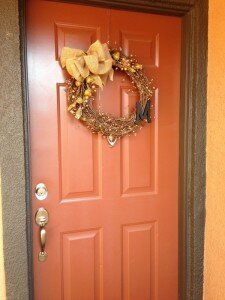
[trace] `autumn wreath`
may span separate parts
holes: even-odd
[[[121,48],[117,48],[109,49],[108,44],[102,44],[98,40],[89,47],[88,52],[78,49],[73,49],[65,46],[62,50],[60,59],[62,68],[66,68],[71,77],[67,82],[68,102],[68,111],[78,119],[84,122],[89,129],[94,133],[101,133],[108,141],[112,147],[118,138],[134,133],[142,126],[142,122],[145,118],[149,123],[151,122],[150,109],[150,101],[153,91],[151,87],[151,83],[142,71],[142,65],[137,62],[136,58],[132,55],[127,56],[123,53]],[[140,101],[137,102],[134,110],[128,117],[116,117],[109,114],[94,109],[92,103],[97,88],[103,88],[106,84],[107,79],[113,80],[114,70],[118,69],[125,72],[130,78],[132,83],[138,91],[140,95]]]

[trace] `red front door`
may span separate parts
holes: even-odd
[[[36,300],[157,300],[176,300],[178,296],[178,175],[179,109],[180,51],[180,35],[181,23],[179,18],[123,11],[46,1],[30,0],[27,5],[28,74],[29,88],[32,177],[33,190],[38,183],[43,182],[48,190],[48,197],[42,201],[33,196],[33,241],[34,287]],[[137,135],[123,138],[112,149],[100,135],[93,134],[67,112],[65,85],[66,73],[60,67],[59,58],[62,47],[66,46],[86,50],[97,38],[102,42],[115,42],[122,47],[125,53],[136,55],[149,79],[153,78],[156,89],[154,94],[152,113],[154,117],[153,122],[142,129]],[[95,104],[103,110],[117,115],[121,115],[132,109],[139,95],[129,91],[131,84],[128,77],[121,73],[115,73],[114,82],[108,82],[103,91],[98,93]],[[49,212],[49,221],[46,227],[46,250],[48,257],[45,262],[38,262],[38,254],[40,250],[39,237],[39,229],[35,222],[35,214],[39,207],[43,207]]]

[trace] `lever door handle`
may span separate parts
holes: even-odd
[[[45,250],[46,240],[46,231],[45,227],[47,224],[49,219],[47,210],[42,207],[38,209],[35,216],[36,223],[40,228],[39,233],[40,245],[41,251],[39,252],[38,259],[42,262],[46,260],[47,256],[47,254]]]

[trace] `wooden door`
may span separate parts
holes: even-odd
[[[133,12],[122,11],[47,1],[29,0],[27,6],[27,44],[30,118],[32,181],[33,188],[42,181],[48,188],[48,198],[40,202],[34,195],[32,200],[33,212],[33,252],[35,300],[150,300],[174,300],[178,298],[178,170],[180,55],[180,32],[181,26],[179,18]],[[125,53],[132,53],[136,55],[149,79],[153,78],[156,88],[152,103],[153,122],[142,129],[137,135],[123,138],[112,149],[102,137],[92,133],[67,112],[65,86],[66,72],[61,69],[59,62],[60,53],[63,46],[85,49],[96,40],[115,42],[123,48]],[[107,84],[103,91],[98,93],[95,105],[106,111],[119,115],[127,113],[138,99],[138,95],[129,91],[131,84],[128,78],[122,73],[116,73],[114,81]],[[35,213],[39,207],[43,207],[49,212],[49,222],[46,227],[47,232],[46,249],[49,258],[44,262],[38,262],[39,244],[39,229],[35,222]]]

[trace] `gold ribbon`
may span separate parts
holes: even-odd
[[[78,81],[82,81],[90,75],[91,75],[93,79],[93,83],[101,87],[102,88],[105,84],[108,76],[112,82],[113,78],[113,73],[112,64],[113,60],[110,54],[107,44],[103,44],[98,40],[92,44],[88,49],[87,53],[79,49],[73,49],[65,46],[62,50],[60,59],[62,67],[66,69],[70,75]]]

